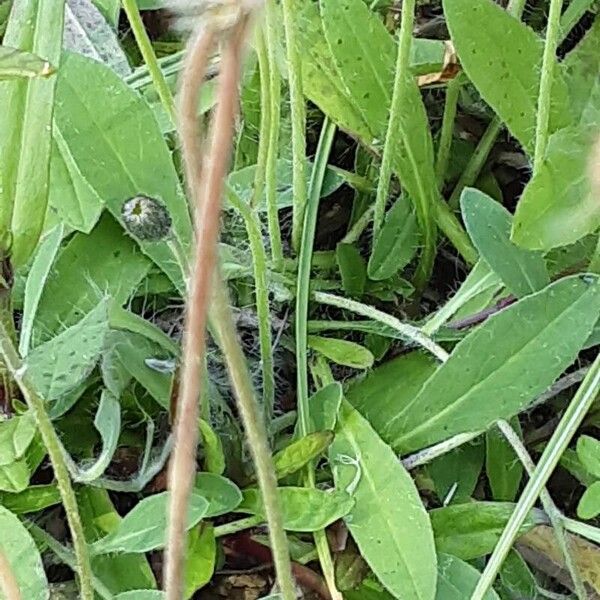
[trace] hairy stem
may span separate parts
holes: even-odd
[[[71,483],[61,443],[49,417],[43,400],[37,394],[28,381],[26,367],[21,363],[14,345],[4,324],[0,322],[0,355],[12,377],[19,387],[27,405],[34,415],[41,437],[49,456],[53,469],[71,533],[75,553],[77,561],[77,572],[79,576],[80,593],[83,600],[93,600],[92,574],[89,555],[75,495]]]
[[[525,519],[534,505],[561,457],[586,415],[590,407],[596,398],[600,389],[600,355],[598,355],[572,400],[544,451],[537,466],[532,474],[511,515],[472,595],[470,600],[483,600],[486,594],[493,584],[505,558],[509,552]]]

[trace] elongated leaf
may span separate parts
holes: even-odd
[[[122,593],[116,596],[114,600],[165,600],[166,596],[165,592],[158,590],[133,590],[126,592]]]
[[[200,433],[202,441],[202,446],[204,457],[204,464],[207,471],[221,476],[225,472],[226,464],[222,443],[220,438],[208,422],[201,418],[199,422]]]
[[[13,265],[20,268],[27,262],[34,250],[42,231],[48,199],[49,168],[51,145],[52,117],[56,80],[54,76],[47,79],[24,79],[0,83],[0,106],[4,107],[0,114],[0,162],[2,169],[0,180],[0,249],[4,251],[10,250]],[[62,42],[64,0],[16,0],[13,4],[11,14],[3,41],[5,45],[33,53],[55,66],[59,65]],[[11,241],[6,237],[10,231]]]
[[[291,444],[280,451],[273,457],[276,474],[279,480],[299,470],[311,461],[321,455],[329,446],[332,442],[334,436],[332,431],[321,431],[312,433],[291,443]]]
[[[543,40],[531,29],[491,0],[484,0],[474,3],[470,0],[444,0],[443,5],[447,23],[462,66],[482,97],[496,112],[529,154],[533,154],[537,112],[537,99],[539,88],[543,47]],[[570,124],[570,120],[566,87],[557,64],[555,64],[550,122],[550,132],[555,131]]]
[[[42,398],[46,400],[54,400],[74,388],[90,374],[104,349],[105,340],[108,333],[108,301],[102,300],[96,307],[77,323],[47,342],[37,347],[29,353],[25,364],[29,378]]]
[[[214,535],[214,529],[211,523],[203,523],[200,527],[192,529],[188,534],[185,564],[184,587],[184,597],[187,599],[192,598],[195,592],[208,583],[211,579],[214,571],[217,555],[216,541]]]
[[[600,478],[600,441],[586,435],[582,435],[578,440],[577,445],[577,455],[582,464],[589,473],[593,474],[595,477]]]
[[[119,43],[116,33],[108,23],[102,14],[94,5],[91,0],[67,0],[65,11],[65,23],[64,30],[65,48],[72,51],[77,52],[89,58],[105,63],[115,70],[121,76],[129,75],[132,71],[126,56]]]
[[[146,498],[137,504],[122,520],[115,531],[92,545],[92,549],[95,554],[103,554],[115,552],[145,552],[163,547],[166,539],[166,513],[168,498],[168,492],[163,492]],[[209,505],[204,498],[196,494],[192,494],[188,510],[187,529],[191,528],[205,516]]]
[[[550,281],[545,262],[541,253],[520,248],[510,241],[512,217],[503,206],[485,194],[473,188],[468,188],[463,191],[461,198],[462,213],[469,234],[480,255],[499,276],[510,292],[519,297],[538,291],[547,285]]]
[[[309,402],[309,409],[312,426],[314,431],[334,430],[340,406],[343,396],[343,392],[342,387],[339,382],[334,382],[322,388],[310,397]]]
[[[197,473],[194,485],[194,493],[203,497],[208,502],[208,506],[205,517],[210,518],[226,514],[235,510],[242,500],[242,494],[238,487],[231,481],[220,475],[209,473]]]
[[[571,364],[593,329],[600,307],[600,285],[596,276],[582,275],[565,278],[526,298],[493,316],[459,343],[450,357],[425,384],[421,391],[398,414],[395,426],[395,446],[406,452],[430,445],[462,432],[484,430],[498,418],[509,418],[526,408],[536,396],[546,390],[565,368]]]
[[[22,492],[28,487],[31,475],[31,470],[27,462],[26,458],[22,458],[6,465],[0,467],[0,491],[16,494]]]
[[[19,352],[24,359],[28,353],[35,319],[41,297],[64,234],[64,226],[60,224],[50,231],[39,246],[28,274],[25,286],[25,291],[21,329],[19,341]]]
[[[463,600],[470,597],[476,586],[481,574],[478,570],[462,560],[454,556],[440,553],[438,556],[438,583],[437,587],[436,600]],[[498,594],[492,589],[483,596],[484,600],[500,600]]]
[[[4,421],[0,421],[0,466],[7,465],[23,457],[27,449],[32,441],[37,429],[35,419],[32,413],[29,412],[21,416],[14,416],[8,420]]]
[[[501,501],[515,501],[523,475],[523,467],[510,444],[497,428],[492,428],[486,434],[486,472],[494,500]],[[521,430],[519,421],[516,416],[511,420],[511,424],[520,436]]]
[[[340,491],[325,492],[317,489],[294,487],[279,487],[280,504],[283,515],[283,526],[288,531],[311,532],[322,529],[346,515],[352,508],[354,501],[351,496],[344,492]],[[235,511],[264,516],[264,509],[259,491],[253,488],[244,490],[242,502]]]
[[[124,234],[118,224],[109,214],[105,214],[90,235],[76,234],[69,242],[59,256],[44,288],[37,313],[34,332],[34,345],[46,340],[60,330],[75,323],[85,314],[95,307],[104,296],[111,296],[117,304],[124,304],[148,272],[152,264],[139,250],[134,242]]]
[[[430,357],[420,352],[412,352],[388,362],[372,371],[363,379],[351,384],[346,391],[346,398],[360,413],[364,415],[378,434],[396,450],[395,442],[398,416],[406,406],[411,403],[425,382],[435,372],[436,362]]]
[[[24,78],[47,77],[54,73],[54,69],[49,62],[31,53],[4,46],[0,46],[0,81],[17,78]]]
[[[515,504],[507,503],[485,502],[471,502],[435,509],[429,512],[435,537],[437,551],[453,555],[464,560],[471,560],[491,553],[514,509]],[[536,509],[532,511],[520,529],[521,534],[525,533],[537,525],[544,524],[547,520],[543,512]]]
[[[374,361],[374,357],[370,351],[357,343],[346,340],[333,338],[326,338],[318,336],[308,336],[308,346],[335,363],[359,369],[363,369],[371,367]]]
[[[145,101],[132,90],[108,67],[79,55],[66,53],[58,79],[55,124],[68,144],[69,150],[81,174],[107,206],[115,218],[122,223],[121,212],[124,202],[137,195],[142,194],[161,200],[167,208],[173,221],[172,235],[182,247],[184,257],[191,242],[192,232],[190,216],[169,152],[153,114]],[[142,249],[171,279],[182,293],[186,290],[174,246],[166,241],[153,242],[137,240]],[[90,138],[94,140],[93,148],[89,142]]]
[[[590,487],[586,489],[577,506],[577,516],[582,519],[591,519],[596,517],[600,512],[600,481],[595,481]]]
[[[386,216],[384,224],[376,240],[368,265],[368,274],[370,279],[377,280],[385,280],[402,270],[411,260],[415,254],[419,243],[419,231],[417,226],[415,214],[406,198],[399,198]]]
[[[61,497],[58,488],[56,484],[49,484],[45,485],[32,485],[22,492],[18,493],[8,493],[0,495],[0,505],[18,515],[37,512],[47,508],[61,503]]]
[[[355,504],[345,521],[363,556],[375,574],[388,591],[398,598],[428,600],[435,597],[436,559],[431,525],[414,483],[393,452],[378,436],[365,419],[346,402],[342,406],[334,442],[330,448],[329,454],[337,487],[348,490],[354,496]]]
[[[501,584],[498,588],[503,593],[502,597],[507,596],[509,600],[521,597],[530,600],[539,600],[538,585],[535,576],[519,553],[512,550],[505,559],[499,574],[500,578]]]
[[[0,538],[0,549],[8,562],[19,586],[22,597],[28,600],[47,600],[49,596],[48,584],[40,554],[31,536],[17,517],[5,508],[0,505],[0,530],[2,534]]]
[[[550,137],[545,157],[539,169],[527,185],[518,203],[512,230],[512,239],[517,244],[530,249],[547,250],[575,242],[584,236],[595,231],[600,225],[600,203],[591,188],[589,177],[589,159],[591,148],[591,142],[588,132],[577,128],[564,128]]]
[[[355,245],[351,244],[339,243],[336,247],[336,261],[338,265],[342,283],[342,288],[348,295],[352,296],[359,297],[363,294],[367,277],[367,268],[359,250]]]

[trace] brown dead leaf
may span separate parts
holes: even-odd
[[[447,82],[455,78],[459,73],[461,69],[459,64],[457,55],[454,47],[451,41],[444,41],[445,49],[442,70],[438,72],[430,73],[417,77],[417,82],[420,87],[436,83],[442,83]]]

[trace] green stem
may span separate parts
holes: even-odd
[[[292,149],[293,205],[292,232],[292,246],[295,251],[299,249],[303,220],[307,199],[306,168],[306,113],[303,89],[302,72],[302,63],[296,28],[299,21],[296,0],[282,0],[283,18],[286,42],[286,55],[288,67],[288,82],[290,93]]]
[[[540,498],[545,511],[549,518],[552,525],[555,537],[566,564],[579,600],[586,600],[587,596],[583,582],[578,568],[569,548],[569,541],[565,532],[564,519],[563,515],[554,502],[546,488],[543,488],[540,494]],[[499,420],[496,424],[502,434],[511,446],[530,477],[535,470],[535,465],[522,441],[516,432],[508,422],[504,420]]]
[[[567,409],[544,451],[536,468],[524,489],[472,595],[470,600],[483,600],[493,583],[506,557],[519,533],[520,528],[534,505],[565,450],[585,417],[590,407],[596,398],[600,389],[600,355],[598,355],[585,378]]]
[[[560,22],[563,0],[550,0],[550,4],[547,29],[542,62],[542,68],[538,98],[537,117],[533,170],[534,176],[538,171],[545,157],[550,133],[549,128],[551,101],[551,95],[555,69],[556,53],[559,41],[560,27]]]
[[[214,289],[211,310],[211,323],[221,350],[227,362],[228,371],[237,402],[238,410],[244,426],[249,447],[252,454],[268,525],[274,564],[283,600],[295,600],[296,596],[291,571],[291,565],[286,534],[284,530],[277,487],[277,483],[265,425],[256,400],[251,377],[234,325],[228,290],[219,273],[216,273],[213,282]]]
[[[260,525],[264,522],[264,518],[260,516],[251,516],[218,526],[214,527],[214,534],[216,538],[234,534]]]
[[[437,225],[450,241],[468,265],[474,265],[478,259],[478,254],[465,231],[449,206],[440,196],[437,200],[434,207]]]
[[[168,84],[161,69],[157,59],[150,39],[144,26],[136,0],[122,0],[123,7],[128,19],[141,54],[148,68],[148,70],[153,81],[160,99],[173,124],[177,124],[177,119],[174,99]]]
[[[373,217],[374,206],[369,206],[352,226],[341,241],[341,243],[348,244],[356,243],[371,221]]]
[[[314,297],[317,302],[333,306],[356,313],[379,322],[398,332],[403,338],[408,339],[428,350],[441,362],[445,362],[449,356],[447,352],[419,329],[409,324],[403,323],[398,319],[368,305],[346,298],[322,292],[315,292]]]
[[[273,0],[266,0],[265,40],[268,63],[268,98],[261,100],[261,110],[269,112],[268,148],[266,166],[266,189],[267,213],[272,259],[276,269],[281,269],[283,262],[283,252],[277,202],[277,166],[279,139],[281,87],[281,81],[276,58],[277,36],[277,8]],[[262,104],[262,100],[267,100],[266,104]]]
[[[262,384],[263,410],[265,418],[265,423],[270,423],[273,416],[275,394],[274,367],[270,318],[270,308],[269,304],[267,255],[264,247],[260,221],[255,211],[250,208],[232,189],[228,187],[228,199],[232,206],[237,210],[244,220],[250,245],[253,266],[260,349],[262,376]]]
[[[441,190],[443,187],[449,159],[453,136],[455,119],[457,111],[458,101],[463,80],[462,75],[458,75],[447,84],[444,110],[438,148],[436,167],[436,173],[438,186]]]
[[[26,402],[35,417],[37,425],[51,462],[71,533],[75,553],[77,560],[81,597],[85,600],[93,600],[92,574],[89,555],[77,504],[69,476],[61,443],[48,415],[44,403],[27,380],[27,370],[19,358],[15,347],[4,324],[0,322],[0,354],[12,377],[19,387]]]

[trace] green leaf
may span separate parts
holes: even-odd
[[[484,0],[474,3],[470,0],[444,0],[443,4],[446,21],[463,68],[485,101],[492,107],[529,154],[533,154],[537,115],[537,100],[539,88],[544,41],[531,29],[491,0]],[[550,131],[554,132],[570,123],[567,90],[557,63],[555,63],[550,120]]]
[[[550,278],[542,254],[537,252],[520,248],[510,241],[512,216],[504,207],[485,194],[473,188],[466,188],[461,195],[461,209],[468,233],[481,256],[498,275],[511,293],[519,297],[538,291],[550,283]]]
[[[8,493],[0,495],[0,505],[18,515],[38,512],[44,509],[61,503],[61,498],[60,493],[56,484],[49,484],[45,485],[35,485],[31,486],[19,493]]]
[[[23,491],[28,487],[31,475],[31,470],[25,457],[11,463],[0,467],[0,491],[3,491],[11,493],[19,493]]]
[[[215,568],[216,558],[216,541],[214,535],[214,529],[211,523],[204,523],[188,532],[187,547],[185,557],[184,590],[184,598],[191,599],[195,592],[207,584],[211,579]]]
[[[157,590],[133,590],[126,592],[122,593],[115,596],[114,600],[165,600],[166,596],[165,592]]]
[[[77,323],[47,342],[32,350],[25,361],[28,377],[41,397],[48,401],[55,400],[74,388],[92,372],[103,351],[108,330],[108,300],[103,300],[90,312]]]
[[[0,114],[0,162],[2,169],[0,180],[0,251],[10,251],[13,267],[19,268],[25,265],[33,252],[41,235],[47,209],[52,123],[52,115],[57,77],[22,79],[0,83],[0,106],[6,107]],[[64,0],[16,0],[13,4],[3,42],[7,46],[33,53],[55,66],[59,65],[62,42]]]
[[[463,339],[455,348],[450,357],[427,381],[419,393],[395,415],[394,446],[408,453],[467,431],[483,431],[499,418],[509,418],[523,410],[541,393],[572,363],[591,332],[600,310],[600,284],[594,275],[582,275],[565,278],[497,313]]]
[[[309,410],[312,427],[314,431],[334,430],[340,406],[343,396],[342,385],[338,382],[333,382],[320,389],[309,398]]]
[[[242,501],[242,494],[238,487],[231,481],[220,475],[209,473],[198,473],[195,478],[194,489],[194,494],[202,496],[208,503],[208,507],[206,511],[205,517],[210,518],[226,514],[235,510]]]
[[[182,273],[173,244],[181,245],[184,257],[191,243],[192,233],[190,213],[166,144],[151,110],[142,97],[137,94],[110,68],[79,55],[66,53],[59,73],[55,113],[55,124],[68,144],[69,150],[81,174],[106,205],[115,218],[122,224],[121,211],[124,202],[137,195],[142,194],[161,200],[169,211],[173,224],[172,232],[173,242],[165,241],[153,242],[136,240],[144,252],[166,273],[181,292],[185,291]],[[88,142],[94,140],[93,146]]]
[[[317,489],[296,487],[279,487],[280,506],[283,514],[283,525],[286,530],[302,532],[311,532],[323,529],[332,523],[346,515],[352,508],[354,501],[350,495],[341,491],[335,491],[328,492]],[[254,488],[243,490],[243,501],[236,509],[236,511],[265,517],[264,509],[259,491]]]
[[[221,440],[209,423],[200,418],[199,423],[200,433],[202,440],[202,447],[204,455],[204,463],[207,471],[221,476],[225,472],[226,463]]]
[[[23,599],[32,600],[46,600],[48,596],[48,584],[40,554],[31,536],[17,517],[5,508],[0,505],[0,530],[2,534],[0,538],[0,550],[9,563],[18,585]]]
[[[501,583],[499,590],[507,594],[507,599],[511,600],[519,598],[526,598],[529,600],[539,600],[538,585],[534,575],[524,560],[518,552],[511,550],[504,561],[501,570],[499,574]],[[505,594],[501,595],[504,599]]]
[[[470,502],[463,504],[458,504],[432,510],[429,514],[435,537],[435,542],[438,552],[451,554],[463,560],[471,560],[491,553],[516,505],[509,503],[483,502]],[[535,509],[528,516],[520,530],[521,535],[538,525],[547,523],[547,519],[542,511]]]
[[[590,519],[594,518],[600,514],[600,481],[596,481],[591,486],[586,489],[577,506],[577,516],[582,519]]]
[[[347,490],[355,498],[355,504],[345,521],[365,560],[386,589],[396,597],[408,600],[417,599],[432,599],[435,595],[436,558],[431,524],[413,481],[392,450],[382,441],[364,418],[346,402],[342,406],[334,441],[329,451],[336,487]]]
[[[20,416],[14,416],[7,420],[0,421],[0,466],[8,465],[16,460],[21,459],[30,445],[36,432],[37,428],[34,416],[31,412],[28,412]]]
[[[365,263],[358,248],[352,244],[338,243],[336,247],[336,260],[340,273],[342,284],[342,289],[350,296],[360,297],[364,291],[367,275],[367,271]]]
[[[438,556],[438,582],[437,587],[436,600],[463,600],[470,597],[476,586],[481,574],[477,569],[460,559],[451,555],[440,553]],[[492,589],[487,592],[483,597],[484,600],[500,600],[498,594]]]
[[[90,0],[67,0],[65,15],[64,33],[65,49],[79,53],[89,58],[105,63],[122,77],[129,75],[132,71],[125,53],[121,47],[117,35],[101,13]]]
[[[137,504],[122,520],[114,531],[91,546],[93,554],[103,554],[117,552],[132,552],[136,553],[145,552],[163,547],[166,539],[168,491],[145,498]],[[206,514],[209,505],[208,501],[201,496],[194,493],[190,499],[186,528],[189,529],[199,522]]]
[[[0,81],[18,78],[25,78],[48,77],[54,73],[54,69],[49,62],[29,52],[24,51],[4,46],[0,46]]]
[[[373,364],[374,358],[371,352],[359,344],[346,340],[316,336],[308,336],[308,344],[310,348],[318,352],[333,362],[342,365],[358,369],[363,369],[370,368]]]
[[[125,235],[119,226],[109,214],[105,214],[90,235],[78,234],[74,235],[57,259],[43,291],[36,317],[34,336],[34,345],[46,340],[57,332],[79,321],[83,315],[92,310],[104,297],[111,296],[117,305],[125,304],[151,267],[151,262],[140,253],[135,243]]]
[[[41,298],[64,234],[64,226],[60,224],[49,232],[39,245],[26,280],[21,329],[19,340],[19,352],[24,359],[28,355],[35,320]]]
[[[577,442],[577,455],[584,467],[588,471],[596,477],[600,479],[600,442],[592,437],[585,435],[581,435]]]
[[[281,479],[299,470],[313,460],[320,456],[329,446],[332,443],[334,435],[332,431],[318,431],[310,434],[295,441],[277,453],[273,458],[277,479]]]
[[[513,224],[512,239],[516,244],[530,249],[547,250],[575,242],[584,236],[597,230],[600,225],[600,203],[591,188],[589,177],[589,158],[591,150],[591,142],[588,131],[577,127],[562,129],[550,137],[545,157],[539,168],[527,185],[518,203]]]
[[[394,359],[373,370],[365,378],[351,383],[346,392],[346,398],[369,422],[381,438],[388,443],[396,450],[395,441],[397,437],[395,432],[399,429],[396,418],[418,393],[427,379],[434,373],[437,364],[430,356],[420,352],[412,352]]]
[[[492,428],[486,434],[486,473],[494,500],[507,502],[515,500],[519,489],[523,474],[523,467],[510,444],[497,428]],[[521,428],[518,418],[514,417],[511,421],[511,425],[521,437]]]
[[[371,280],[384,280],[391,277],[403,269],[413,258],[419,244],[420,237],[415,214],[406,198],[402,196],[387,213],[383,226],[375,241],[373,251],[368,262],[368,275]]]

